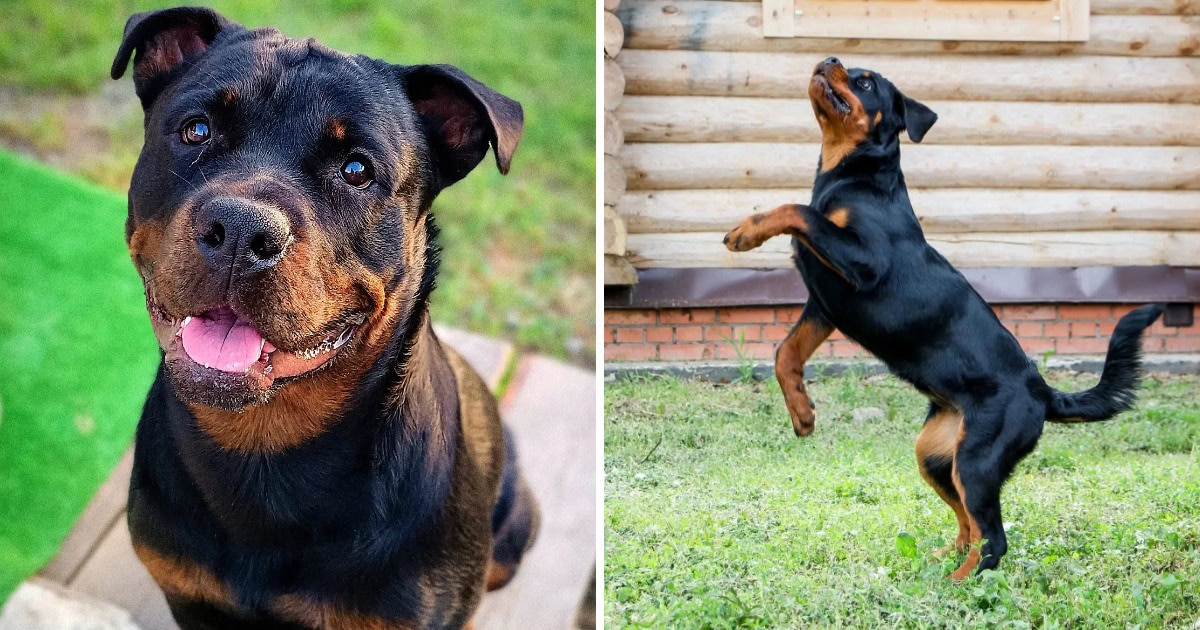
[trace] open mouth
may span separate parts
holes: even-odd
[[[848,115],[851,111],[851,107],[848,102],[838,95],[827,78],[822,73],[817,73],[813,75],[812,82],[816,84],[822,88],[825,102],[829,104],[832,108],[834,112],[842,116]]]
[[[221,307],[178,319],[171,317],[151,300],[149,305],[156,334],[168,355],[178,355],[217,378],[227,375],[243,375],[259,380],[273,381],[305,374],[323,366],[331,360],[352,340],[357,329],[366,318],[360,314],[347,318],[333,328],[333,332],[304,348],[288,350],[279,347],[267,340],[251,321],[227,307]]]

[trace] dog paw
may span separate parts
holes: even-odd
[[[754,235],[748,225],[748,220],[744,222],[724,236],[723,242],[729,251],[738,252],[743,252],[751,250],[762,244],[762,240]]]

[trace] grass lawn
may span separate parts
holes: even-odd
[[[87,502],[129,443],[159,357],[146,314],[142,290],[123,245],[125,198],[0,152],[0,513],[0,603],[18,583],[49,560]]]
[[[895,378],[849,376],[819,378],[809,387],[818,412],[817,430],[809,439],[795,439],[776,383],[722,385],[669,379],[639,379],[610,383],[605,391],[605,614],[612,627],[732,628],[739,627],[825,627],[1188,628],[1200,618],[1200,377],[1154,377],[1147,380],[1138,409],[1108,423],[1048,426],[1038,448],[1017,469],[1003,492],[1010,551],[998,569],[957,585],[945,579],[959,559],[935,560],[931,553],[948,543],[957,531],[952,512],[919,477],[912,447],[926,410],[925,399]],[[1059,375],[1050,382],[1072,392],[1094,384],[1095,375]]]
[[[363,0],[216,0],[206,3],[247,26],[273,26],[293,37],[314,37],[335,48],[403,63],[455,63],[483,82],[525,105],[527,130],[508,177],[498,175],[489,156],[474,173],[442,194],[434,209],[443,233],[443,273],[433,300],[435,318],[449,324],[515,340],[522,347],[591,364],[594,353],[595,297],[595,5],[574,0],[475,0],[468,4],[433,0],[380,3]],[[0,90],[17,104],[0,110],[0,141],[124,193],[142,141],[141,118],[129,77],[105,90],[124,22],[131,13],[174,4],[137,0],[83,0],[67,3],[38,0],[6,0],[0,4]]]

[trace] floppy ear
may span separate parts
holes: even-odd
[[[132,15],[126,23],[124,35],[111,69],[112,79],[119,79],[124,73],[132,55],[135,88],[144,108],[148,108],[156,96],[175,75],[175,71],[186,62],[190,62],[207,51],[219,32],[236,24],[210,9],[198,7],[182,7]]]
[[[903,117],[908,136],[912,141],[917,143],[921,142],[924,136],[937,120],[937,114],[922,103],[901,94],[903,106]]]
[[[441,188],[445,188],[467,175],[483,158],[490,143],[493,149],[498,169],[503,175],[508,173],[512,158],[523,131],[523,110],[519,103],[494,91],[457,68],[449,65],[419,65],[400,67],[401,83],[414,108],[437,164]]]

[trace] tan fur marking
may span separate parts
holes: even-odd
[[[962,415],[955,410],[946,410],[928,421],[918,436],[915,447],[920,473],[927,484],[931,486],[942,500],[949,505],[955,514],[959,529],[955,541],[948,547],[938,552],[939,555],[952,551],[965,552],[969,544],[970,530],[969,520],[964,507],[958,497],[950,495],[932,478],[926,467],[926,460],[930,458],[940,458],[951,461],[958,443],[958,432],[962,422]]]
[[[775,374],[781,388],[796,436],[806,436],[812,433],[815,427],[815,414],[804,383],[804,370],[806,362],[833,331],[833,327],[810,320],[803,320],[789,335],[779,347],[776,353]]]
[[[837,208],[827,215],[827,217],[832,223],[841,228],[845,228],[849,221],[849,210],[845,208]]]
[[[836,66],[825,77],[832,91],[850,107],[850,112],[844,115],[838,112],[826,97],[824,87],[816,80],[810,81],[809,94],[822,133],[821,172],[826,172],[834,168],[862,142],[867,138],[870,127],[868,115],[861,102],[849,87],[849,77],[844,67]]]
[[[276,598],[271,605],[271,609],[279,616],[293,622],[323,630],[408,630],[417,628],[415,622],[388,620],[343,608],[331,603],[314,601],[299,595],[290,594]]]
[[[346,126],[343,120],[336,118],[332,118],[328,124],[328,131],[330,136],[335,139],[340,140],[344,139],[346,132]]]
[[[230,590],[222,580],[205,568],[186,559],[168,557],[146,546],[134,543],[134,551],[154,580],[165,593],[189,600],[202,601],[229,610],[235,610],[237,606]]]
[[[770,211],[749,216],[726,236],[726,246],[732,251],[746,251],[756,248],[770,238],[785,234],[797,235],[808,230],[808,226],[794,204],[786,204],[777,207]]]
[[[969,577],[981,558],[980,543],[982,539],[981,531],[974,517],[965,507],[967,495],[958,473],[957,459],[955,458],[952,476],[955,487],[964,506],[969,532],[967,544],[971,547],[967,557],[961,565],[951,574],[950,578],[956,581],[961,581]],[[965,435],[965,423],[960,423],[955,446],[955,452]]]

